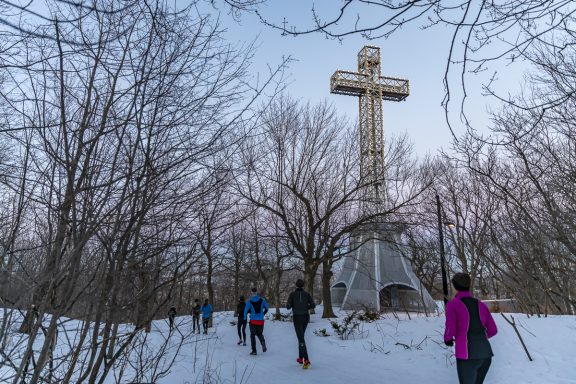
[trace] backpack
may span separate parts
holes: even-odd
[[[262,309],[262,306],[263,300],[261,297],[258,301],[254,302],[252,301],[250,302],[253,308],[254,308],[255,314],[257,314],[261,313]]]

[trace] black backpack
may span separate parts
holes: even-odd
[[[253,308],[254,308],[255,314],[258,314],[262,312],[262,306],[263,300],[261,297],[258,301],[254,302],[252,301],[250,302]]]

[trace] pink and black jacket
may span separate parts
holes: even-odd
[[[472,297],[469,291],[460,291],[456,295],[446,306],[446,324],[444,338],[445,341],[449,341],[454,340],[456,344],[455,351],[455,355],[457,359],[482,359],[491,357],[493,354],[488,339],[497,334],[497,328],[493,318],[489,311],[488,307],[481,301]]]

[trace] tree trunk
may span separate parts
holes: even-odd
[[[333,318],[337,317],[334,313],[331,301],[331,279],[333,275],[331,268],[331,264],[329,260],[323,260],[322,286],[322,290],[323,310],[322,318]]]
[[[276,280],[274,286],[274,293],[276,305],[274,306],[276,307],[275,312],[275,319],[279,321],[281,317],[280,308],[282,306],[280,302],[280,289],[282,273],[283,272],[281,266],[280,262],[277,262],[277,271]]]
[[[236,254],[235,258],[234,279],[234,289],[235,299],[237,300],[239,299],[240,291],[240,256]]]
[[[305,289],[312,297],[314,300],[314,279],[316,274],[317,268],[311,261],[304,260],[304,273]],[[310,312],[312,314],[316,313],[313,308]]]
[[[207,259],[208,259],[207,274],[207,280],[206,284],[207,284],[208,297],[209,303],[211,303],[214,307],[214,292],[212,280],[213,270],[213,264],[212,255],[210,254]]]

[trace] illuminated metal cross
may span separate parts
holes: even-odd
[[[382,100],[397,101],[403,101],[409,94],[409,80],[381,76],[380,48],[373,46],[364,46],[358,54],[358,72],[337,71],[332,75],[330,83],[331,93],[359,96],[359,122],[360,144],[360,173],[364,183],[369,183],[371,187],[366,189],[366,197],[368,201],[379,203],[383,201],[382,185],[384,178],[384,149]]]

